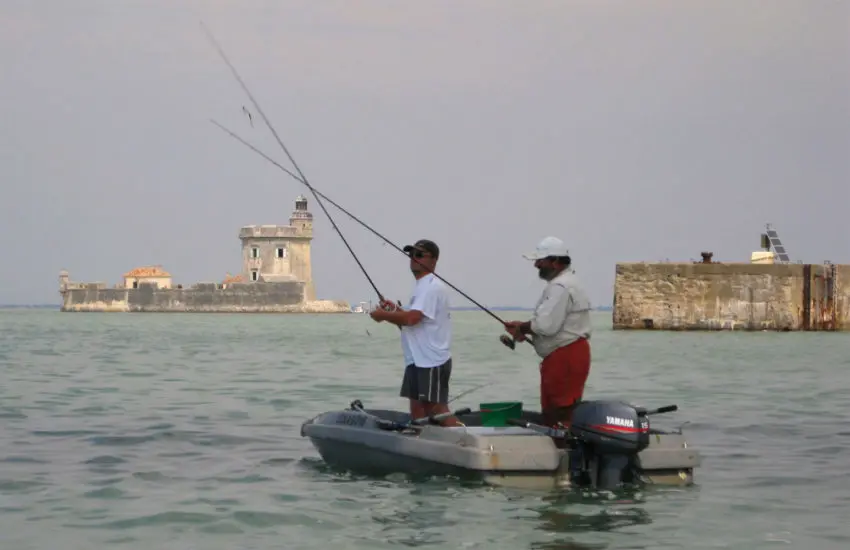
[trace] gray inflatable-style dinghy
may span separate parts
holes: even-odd
[[[454,476],[476,479],[492,485],[542,489],[569,486],[609,489],[636,484],[688,485],[694,484],[694,471],[701,463],[700,453],[691,447],[681,430],[665,431],[650,427],[649,416],[678,410],[676,405],[649,410],[618,401],[583,401],[574,408],[571,426],[566,430],[542,426],[539,412],[522,411],[519,418],[508,419],[505,426],[482,426],[482,414],[466,408],[451,412],[465,425],[458,427],[439,426],[440,417],[411,420],[409,414],[399,411],[364,408],[358,399],[347,409],[325,412],[303,423],[300,435],[309,438],[327,465],[357,473],[380,475],[399,473],[418,475]]]

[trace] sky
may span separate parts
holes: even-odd
[[[305,193],[314,216],[313,273],[319,299],[375,300],[375,293],[307,188],[209,122],[215,119],[291,170],[293,166],[201,28],[201,21],[212,32],[312,185],[399,246],[426,237],[442,246],[437,273],[483,305],[532,306],[544,285],[523,255],[549,234],[564,239],[595,306],[611,305],[616,262],[698,259],[702,250],[713,251],[715,261],[749,261],[766,223],[774,224],[793,261],[850,263],[850,235],[845,215],[850,197],[850,3],[841,0],[632,1],[586,0],[279,1],[3,0],[0,4],[0,255],[0,304],[59,303],[58,271],[68,269],[72,281],[120,282],[123,273],[139,265],[160,264],[185,286],[240,271],[239,227],[252,224],[287,224],[296,196]],[[324,205],[382,293],[405,301],[414,283],[404,256],[328,204]],[[470,305],[461,295],[452,292],[452,305]],[[253,113],[253,128],[241,107]]]

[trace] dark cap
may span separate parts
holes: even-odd
[[[433,241],[425,239],[420,239],[413,245],[407,245],[402,249],[406,253],[410,253],[414,249],[418,249],[430,253],[435,259],[439,259],[439,247]]]

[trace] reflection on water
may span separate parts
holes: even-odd
[[[580,503],[570,498],[558,496],[544,499],[546,506],[533,509],[539,513],[540,527],[545,529],[564,533],[594,531],[609,531],[633,525],[652,523],[648,513],[637,505],[641,502],[597,504],[592,506],[585,502]]]
[[[645,502],[637,491],[625,490],[614,493],[570,489],[541,498],[543,505],[530,508],[538,513],[536,527],[545,532],[558,535],[551,541],[531,543],[530,548],[542,550],[588,550],[608,547],[606,543],[580,543],[564,535],[568,534],[606,532],[631,526],[653,523],[650,514],[640,505]],[[640,544],[631,548],[644,548]]]
[[[373,501],[367,505],[370,520],[378,527],[374,533],[378,540],[406,546],[441,545],[456,541],[458,537],[447,537],[446,532],[464,529],[465,521],[474,515],[486,515],[494,502],[500,504],[499,513],[490,516],[502,518],[491,525],[489,537],[496,541],[507,542],[503,533],[521,529],[528,537],[529,527],[540,534],[540,539],[522,545],[534,550],[593,550],[610,547],[606,542],[581,541],[577,539],[653,523],[650,509],[653,503],[690,494],[695,497],[696,488],[624,488],[614,492],[572,488],[546,492],[490,487],[481,483],[447,477],[424,478],[401,474],[379,477],[372,477],[333,469],[318,459],[303,459],[302,466],[314,476],[313,482],[348,483],[359,487],[359,495]],[[638,536],[629,547],[637,549],[646,547]],[[459,501],[468,501],[468,506],[459,506]]]

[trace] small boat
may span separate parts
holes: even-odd
[[[362,301],[357,305],[351,308],[352,313],[363,313],[367,314],[371,312],[371,302],[366,302]]]
[[[330,466],[367,475],[386,475],[392,473],[432,476],[451,476],[478,480],[491,485],[535,489],[575,486],[609,490],[629,484],[688,485],[694,484],[694,471],[701,463],[701,454],[690,446],[681,429],[666,431],[650,427],[649,416],[679,410],[676,405],[650,410],[618,401],[583,401],[576,406],[569,429],[557,429],[544,426],[539,412],[520,410],[517,417],[507,419],[502,426],[483,425],[484,413],[466,408],[435,417],[412,420],[406,412],[382,409],[367,409],[356,399],[347,409],[328,411],[304,422],[301,428],[301,437],[308,437],[324,461]],[[438,421],[449,415],[455,415],[465,426],[443,427]]]

